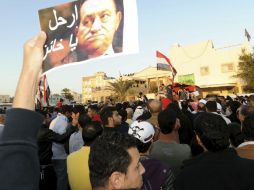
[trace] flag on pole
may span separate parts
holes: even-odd
[[[157,70],[164,70],[171,71],[172,73],[173,79],[177,73],[176,69],[175,69],[171,63],[170,59],[160,52],[158,51],[156,51],[157,63]]]
[[[248,41],[250,41],[251,37],[246,28],[245,29],[245,36],[246,36]]]
[[[49,99],[50,93],[50,89],[48,84],[46,75],[43,75],[40,79],[39,83],[38,88],[36,99],[37,99],[37,104],[41,106],[45,105],[49,105]]]

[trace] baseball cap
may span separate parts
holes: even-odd
[[[149,122],[143,121],[135,121],[130,125],[128,133],[129,134],[140,140],[141,142],[146,143],[150,142],[152,140],[155,133],[154,127]]]

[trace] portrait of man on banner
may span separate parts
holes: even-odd
[[[44,46],[44,53],[45,51],[43,69],[44,72],[52,68],[66,64],[82,61],[102,56],[112,55],[123,52],[123,39],[124,17],[124,7],[123,0],[79,0],[45,9],[39,10],[39,14],[42,30],[47,33],[47,40]]]

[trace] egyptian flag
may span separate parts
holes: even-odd
[[[37,95],[36,100],[37,98],[37,104],[42,105],[49,105],[49,103],[50,89],[48,84],[46,75],[43,75],[40,79],[38,87]]]
[[[173,66],[170,61],[170,59],[160,52],[158,51],[156,51],[157,63],[157,70],[162,70],[171,71],[173,76],[173,79],[177,73],[176,69]]]
[[[46,76],[45,74],[43,77],[43,93],[44,101],[48,104],[50,94],[50,90]]]

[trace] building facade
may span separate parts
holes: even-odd
[[[82,80],[82,103],[85,103],[89,101],[96,101],[100,102],[101,101],[105,101],[107,97],[109,97],[111,94],[111,90],[108,89],[109,84],[107,83],[109,82],[113,82],[114,80],[115,79],[111,77],[107,77],[106,73],[102,72],[98,72],[91,76],[83,77]]]
[[[208,94],[215,94],[226,95],[233,94],[242,93],[243,82],[234,76],[237,75],[239,58],[244,48],[247,53],[252,53],[252,49],[250,43],[247,41],[241,44],[218,48],[214,48],[213,42],[210,40],[196,44],[183,46],[177,44],[171,47],[169,51],[170,58],[173,64],[177,71],[176,81],[181,83],[185,83],[194,84],[200,87],[202,91],[202,95],[205,96]]]
[[[12,100],[11,99],[9,95],[0,95],[0,103],[8,103]]]
[[[134,82],[131,89],[128,92],[127,100],[135,100],[139,92],[141,92],[144,94],[157,91],[159,86],[162,84],[171,84],[171,72],[158,70],[156,67],[148,67],[136,73],[126,74],[121,76],[123,80],[128,80]],[[85,103],[89,101],[95,101],[99,102],[104,101],[108,98],[114,95],[112,91],[109,87],[110,87],[109,82],[114,82],[118,79],[112,77],[108,77],[105,72],[97,72],[92,76],[82,77],[82,103]]]

